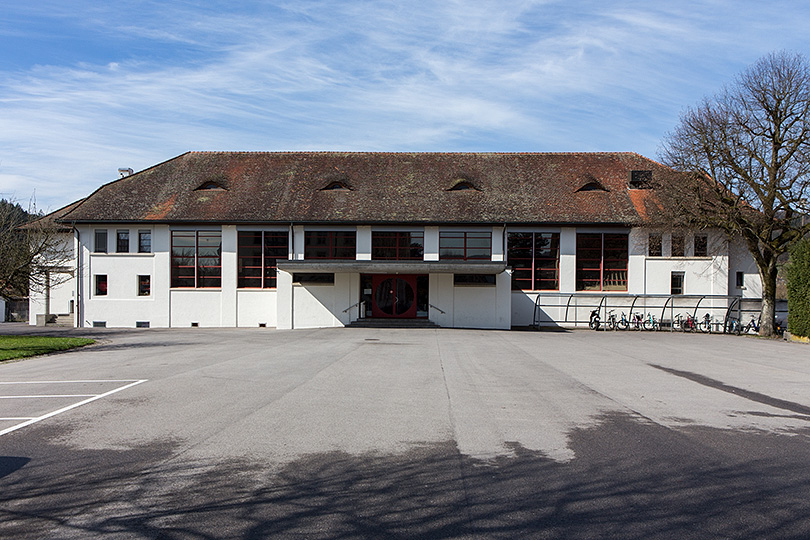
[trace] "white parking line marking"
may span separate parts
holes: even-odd
[[[88,397],[93,397],[99,394],[68,394],[64,395],[58,394],[60,395],[20,395],[4,396],[0,396],[0,399],[10,399],[33,398],[65,398]]]
[[[121,383],[134,381],[131,379],[127,379],[125,380],[72,380],[50,381],[0,381],[0,385],[30,384],[64,384],[87,383]]]
[[[137,385],[147,381],[146,379],[135,381],[101,394],[95,395],[89,398],[43,415],[38,417],[32,418],[19,424],[0,431],[0,436],[4,435],[35,423],[49,418],[83,405]],[[126,382],[124,381],[94,381],[97,382]]]
[[[11,421],[30,420],[34,418],[32,417],[11,417],[3,418],[5,417],[0,417],[0,421]]]

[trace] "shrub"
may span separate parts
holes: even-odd
[[[810,239],[804,238],[793,246],[790,253],[790,260],[787,266],[788,311],[788,330],[793,334],[799,336],[810,336]]]

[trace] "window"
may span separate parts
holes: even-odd
[[[512,290],[559,290],[559,233],[548,233],[516,232],[508,234],[507,264],[512,267]]]
[[[576,278],[576,290],[592,291],[627,291],[628,244],[628,234],[583,233],[577,235]]]
[[[650,234],[648,240],[648,256],[653,257],[661,257],[663,252],[662,249],[662,234]]]
[[[108,249],[107,242],[107,229],[95,229],[94,246],[94,252],[99,253],[107,253]]]
[[[390,232],[374,231],[372,234],[372,259],[377,260],[422,260],[424,252],[424,232]]]
[[[671,295],[680,295],[684,294],[684,283],[685,277],[684,272],[671,272]]]
[[[142,230],[138,232],[138,253],[151,253],[152,249],[151,242],[151,231],[147,230]]]
[[[305,259],[356,259],[356,235],[355,231],[305,231]]]
[[[129,230],[116,230],[116,253],[129,253]]]
[[[694,235],[694,257],[704,257],[708,256],[708,240],[706,235]]]
[[[288,260],[288,231],[239,231],[238,236],[237,267],[237,288],[276,288],[277,282],[277,260]]]
[[[445,259],[468,260],[491,260],[491,232],[441,231],[439,243],[439,259]]]
[[[633,189],[647,189],[651,187],[652,183],[652,171],[648,170],[635,170],[630,172],[629,187]]]
[[[454,274],[454,286],[496,286],[496,276],[493,274]]]
[[[334,273],[293,273],[293,283],[318,285],[334,285]]]
[[[741,289],[744,288],[744,272],[740,271],[736,271],[736,287]]]
[[[138,296],[150,296],[151,292],[151,275],[138,275]]]
[[[683,235],[679,235],[673,234],[671,237],[671,257],[685,257],[685,244]]]
[[[106,296],[108,291],[107,275],[95,275],[95,295],[100,296]]]
[[[178,288],[219,288],[221,284],[221,231],[172,231],[171,282],[171,287]]]

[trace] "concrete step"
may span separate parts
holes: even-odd
[[[367,318],[355,320],[346,327],[354,328],[440,328],[435,323],[427,319],[411,319],[379,318]]]

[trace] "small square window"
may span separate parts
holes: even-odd
[[[680,295],[684,294],[684,281],[685,279],[684,272],[671,272],[671,295]]]
[[[150,296],[151,292],[151,275],[138,275],[138,296]]]
[[[662,257],[662,238],[661,234],[650,234],[648,242],[648,256],[653,257]]]
[[[142,230],[138,232],[138,253],[151,253],[151,231],[146,230]]]
[[[129,230],[116,230],[116,253],[129,253]]]
[[[99,253],[107,253],[108,249],[107,242],[107,229],[96,229],[94,237],[94,252]]]
[[[108,291],[107,275],[95,275],[95,295],[100,296],[106,296]]]

